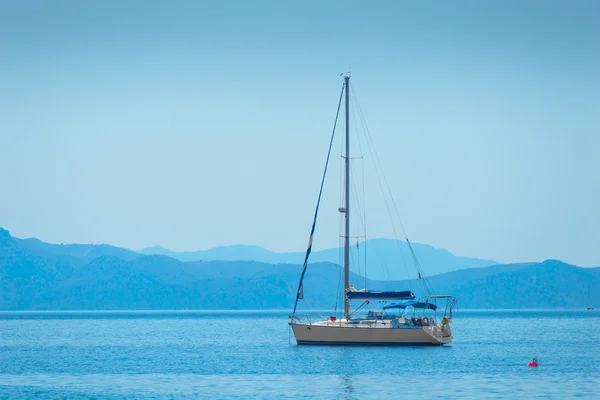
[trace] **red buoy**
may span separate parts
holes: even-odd
[[[530,367],[538,367],[538,362],[536,357],[534,357],[530,363],[527,365]]]

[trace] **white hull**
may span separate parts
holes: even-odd
[[[381,327],[362,327],[350,325],[344,323],[330,324],[317,323],[313,324],[290,323],[294,332],[296,340],[299,345],[384,345],[388,346],[401,345],[415,346],[430,345],[440,345],[449,343],[453,340],[450,325],[415,327],[405,328]]]

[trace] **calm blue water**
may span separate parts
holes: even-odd
[[[288,344],[287,312],[0,312],[0,398],[316,398],[448,398],[457,397],[480,398],[492,397],[521,398],[600,398],[600,311],[459,311],[453,322],[455,340],[452,345],[441,347],[302,347]],[[541,365],[538,369],[526,366],[532,356],[538,356]]]

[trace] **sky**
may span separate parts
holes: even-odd
[[[600,2],[594,1],[315,1],[55,1],[5,0],[0,3],[0,225],[18,237],[36,237],[52,243],[105,243],[135,249],[157,244],[173,250],[197,250],[222,245],[253,244],[279,252],[305,250],[341,86],[340,73],[351,72],[353,114],[351,119],[352,157],[353,178],[365,177],[364,184],[356,182],[359,216],[366,215],[368,237],[403,237],[399,224],[391,225],[369,152],[360,146],[361,131],[354,127],[359,103],[407,235],[413,241],[444,248],[455,254],[507,262],[539,261],[552,258],[583,266],[600,266]],[[339,245],[341,141],[336,139],[314,243],[317,250]],[[354,236],[363,234],[358,217],[352,220]]]

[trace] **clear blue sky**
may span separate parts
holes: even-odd
[[[600,265],[600,1],[391,1],[387,2],[175,1],[4,1],[0,5],[0,225],[19,237],[37,237],[54,243],[103,242],[136,249],[157,244],[176,250],[192,250],[232,244],[256,244],[278,252],[305,249],[341,81],[339,74],[351,68],[354,86],[411,240],[445,248],[456,254],[512,262],[555,258],[581,265]],[[339,148],[337,144],[315,245],[322,248],[338,245]],[[376,199],[376,180],[367,184],[368,232],[371,237],[394,237],[384,207]]]

